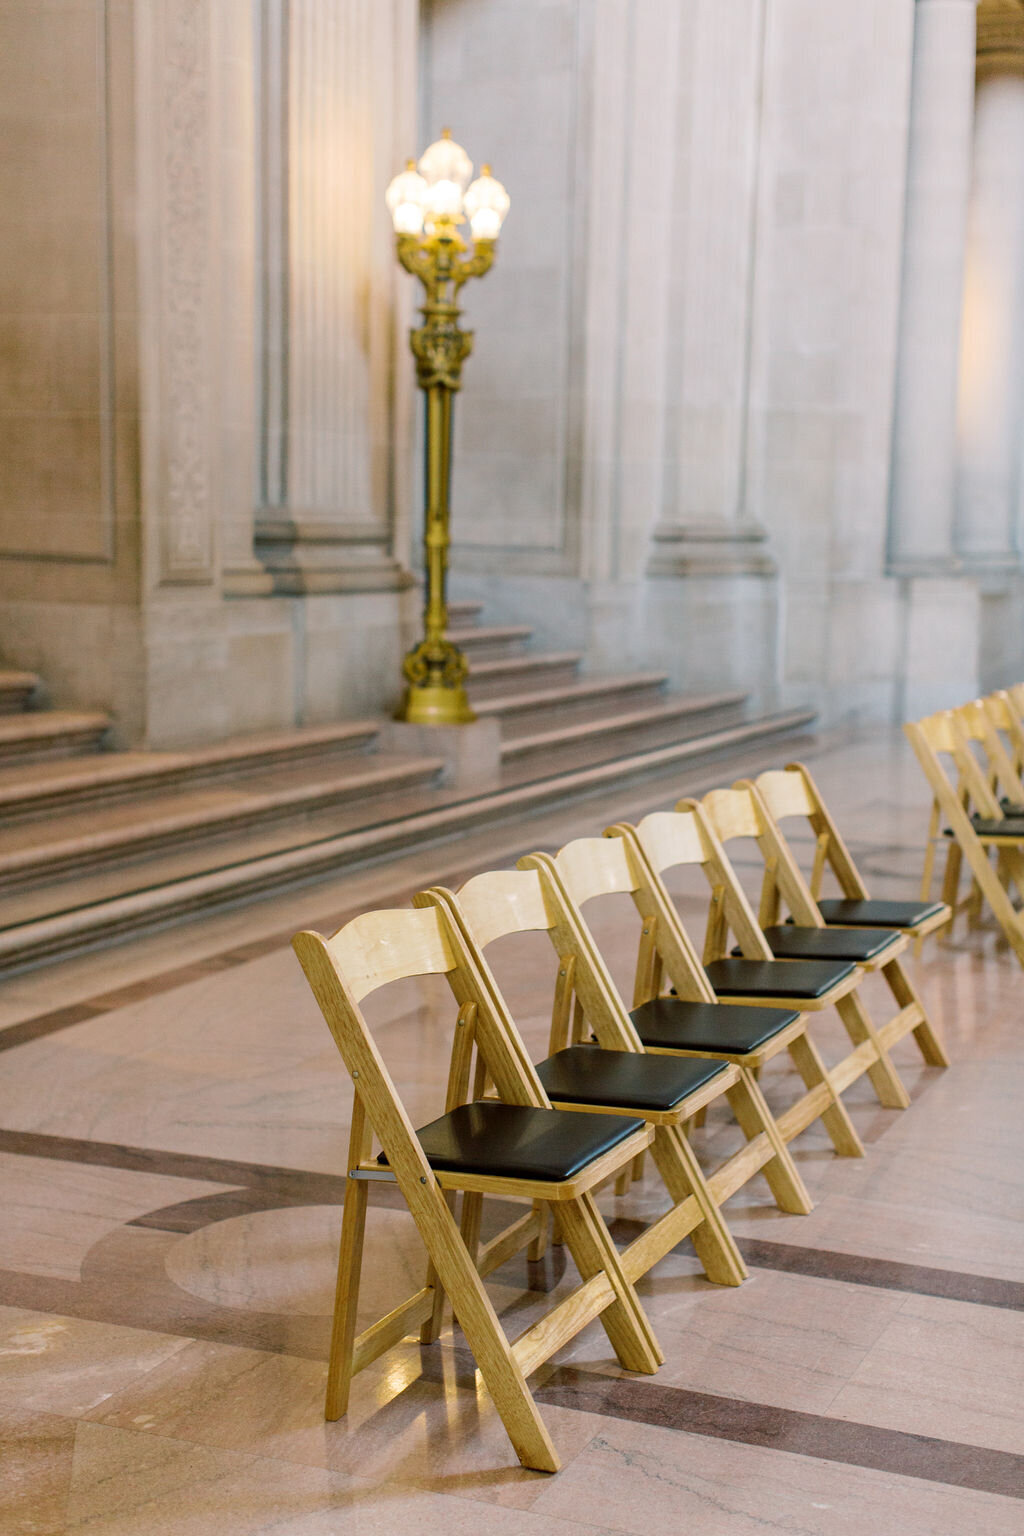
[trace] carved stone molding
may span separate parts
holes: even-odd
[[[142,279],[145,335],[144,394],[147,516],[157,524],[157,577],[160,584],[208,584],[214,580],[214,539],[210,425],[212,398],[210,366],[210,133],[209,0],[149,0],[136,9],[136,36],[139,53],[139,134]]]
[[[718,519],[704,523],[659,524],[652,534],[653,549],[645,573],[651,577],[716,576],[752,575],[762,577],[775,576],[778,566],[767,549],[768,533],[757,524],[747,522],[731,524]]]
[[[322,516],[304,516],[300,512],[287,516],[262,516],[255,526],[255,550],[265,572],[271,577],[275,594],[334,593],[401,590],[413,584],[414,579],[389,552],[389,531],[365,522],[325,521]]]

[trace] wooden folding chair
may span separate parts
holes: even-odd
[[[740,1066],[723,1061],[648,1056],[604,965],[595,966],[582,942],[561,894],[537,868],[480,874],[457,893],[436,889],[414,899],[442,901],[458,923],[500,1012],[507,1008],[483,952],[496,939],[524,932],[547,933],[555,950],[557,963],[548,1056],[536,1070],[553,1104],[564,1109],[641,1115],[655,1127],[652,1155],[672,1202],[671,1208],[644,1231],[620,1256],[626,1273],[634,1282],[689,1235],[709,1281],[739,1285],[747,1270],[718,1206],[765,1165],[784,1209],[802,1214],[810,1208],[806,1193],[776,1132],[759,1091]],[[748,1145],[706,1179],[684,1133],[686,1122],[724,1095],[747,1131]],[[580,1043],[585,1031],[594,1035],[598,1044]]]
[[[1024,783],[1024,684],[1018,684],[989,695],[985,703],[992,706],[992,715],[997,728],[1007,736],[1009,741],[1011,761],[1018,776]]]
[[[653,1374],[664,1357],[593,1198],[594,1187],[630,1163],[652,1141],[653,1129],[637,1118],[556,1112],[478,974],[458,929],[439,906],[430,909],[365,913],[328,938],[309,931],[296,935],[293,946],[353,1081],[355,1091],[349,1153],[349,1185],[344,1207],[325,1412],[330,1420],[346,1413],[351,1377],[420,1325],[425,1343],[435,1338],[446,1293],[521,1463],[537,1470],[557,1471],[559,1459],[526,1383],[526,1377],[592,1320],[599,1317],[623,1368]],[[557,1207],[560,1231],[582,1277],[581,1285],[512,1343],[508,1342],[452,1213],[455,1192],[548,1202]],[[424,975],[445,975],[458,1004],[445,1114],[418,1131],[414,1129],[359,1006],[365,997],[392,981]],[[427,1285],[357,1336],[356,1323],[368,1182],[383,1179],[397,1183],[426,1248],[429,1266]],[[468,1103],[470,1059],[474,1043],[503,1101]],[[372,1135],[377,1134],[383,1151],[372,1158]]]
[[[1006,816],[953,711],[946,711],[903,726],[927,779],[933,797],[922,896],[929,896],[936,843],[950,834],[942,894],[944,902],[955,912],[961,864],[965,860],[972,878],[992,910],[1018,960],[1024,965],[1024,918],[1014,905],[1009,890],[1010,881],[1024,894],[1024,819]],[[951,760],[958,776],[955,785],[948,774],[943,760]],[[996,849],[1000,869],[993,868],[989,857],[991,849]]]
[[[760,774],[752,787],[746,780],[735,787],[755,789],[769,824],[773,848],[777,838],[777,852],[767,854],[759,918],[764,928],[779,920],[779,899],[791,899],[775,876],[774,858],[787,867],[787,885],[805,918],[792,909],[795,922],[806,922],[815,914],[828,929],[900,930],[908,939],[919,939],[949,921],[950,909],[942,902],[871,900],[866,886],[808,768],[796,763]],[[877,1031],[880,1042],[887,1050],[911,1032],[927,1064],[946,1067],[949,1059],[926,1014],[925,1008],[898,955],[885,958],[884,954],[874,960],[899,1008],[897,1014]],[[816,838],[814,862],[809,885],[804,882],[794,852],[778,824],[794,817],[806,818]],[[826,866],[831,870],[843,894],[839,899],[821,895]]]
[[[788,1051],[809,1092],[775,1120],[787,1143],[820,1117],[839,1154],[863,1156],[863,1145],[808,1034],[806,993],[838,996],[858,983],[856,966],[834,962],[774,962],[750,914],[750,924],[764,950],[764,960],[717,961],[720,986],[711,967],[702,968],[670,897],[645,856],[637,830],[622,824],[609,829],[604,839],[580,839],[565,846],[557,855],[530,855],[529,864],[548,870],[574,908],[583,933],[581,907],[602,894],[629,893],[642,919],[632,1019],[647,1050],[668,1047],[680,1054],[730,1060],[755,1072],[782,1050]],[[672,813],[670,862],[681,862],[684,855],[703,865],[711,855],[703,846],[704,822]],[[654,824],[656,845],[664,852],[666,827],[651,816],[640,825]],[[662,980],[668,978],[677,996],[662,996]],[[745,897],[729,871],[734,887],[745,907]],[[616,856],[616,843],[626,845]]]
[[[824,1064],[809,1033],[810,1014],[838,1003],[858,986],[859,973],[854,963],[831,960],[775,960],[727,858],[698,802],[681,802],[678,811],[648,815],[635,829],[622,823],[605,834],[632,841],[643,862],[643,888],[640,894],[645,909],[657,903],[657,921],[650,934],[642,938],[637,970],[648,969],[647,991],[652,1009],[663,1008],[667,1000],[660,995],[666,981],[680,998],[694,998],[696,986],[704,984],[723,1005],[738,1006],[756,1018],[765,1007],[793,1009],[800,1031],[786,1046],[808,1092],[776,1118],[787,1143],[820,1117],[838,1155],[864,1156],[864,1147],[840,1098],[847,1081]],[[664,871],[684,865],[699,865],[711,889],[703,963],[698,959],[662,877]],[[727,955],[729,930],[735,933],[740,955]],[[671,931],[674,943],[665,943]]]
[[[1011,712],[1008,703],[995,696],[991,699],[973,700],[951,711],[967,745],[974,743],[981,749],[981,767],[1004,816],[1024,816],[1024,784],[1000,732],[1007,729]]]

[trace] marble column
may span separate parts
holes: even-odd
[[[411,365],[404,354],[409,285],[400,281],[382,189],[415,145],[415,4],[401,0],[264,0],[262,61],[263,151],[262,221],[263,233],[262,503],[256,525],[256,550],[279,591],[298,593],[396,589],[409,583],[395,544],[405,487]]]
[[[968,568],[987,573],[1018,570],[1021,560],[1019,521],[1024,429],[1024,14],[1022,10],[1020,70],[979,71],[975,124],[974,170],[968,244],[960,393],[960,452],[956,532],[958,550]]]
[[[967,222],[971,172],[977,0],[918,0],[916,5],[901,305],[894,430],[889,559],[894,574],[939,575],[953,565],[957,388]]]

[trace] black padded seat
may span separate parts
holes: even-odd
[[[843,930],[791,925],[787,923],[769,927],[763,931],[773,953],[782,958],[863,962],[871,960],[903,935],[899,931],[890,929]]]
[[[1024,816],[1007,816],[1001,819],[985,818],[974,812],[970,819],[975,832],[981,837],[990,836],[1004,836],[1024,838]],[[943,836],[953,838],[952,828],[943,828]]]
[[[741,958],[725,958],[710,962],[704,969],[713,988],[720,997],[743,996],[783,997],[813,1000],[821,997],[837,984],[855,973],[855,964],[829,960],[776,960],[769,961]]]
[[[555,1182],[571,1179],[643,1126],[642,1120],[602,1114],[571,1113],[550,1109],[480,1101],[460,1106],[416,1132],[433,1170]],[[386,1155],[381,1151],[377,1162],[387,1165]]]
[[[942,902],[894,901],[879,899],[821,899],[817,905],[826,924],[903,929],[915,927],[943,912],[944,906]]]
[[[645,1046],[652,1048],[716,1051],[726,1055],[746,1055],[761,1048],[801,1016],[796,1012],[788,1009],[744,1007],[725,1004],[683,1000],[669,996],[648,1001],[632,1011],[630,1015]]]
[[[563,1049],[538,1065],[537,1071],[550,1099],[567,1103],[597,1104],[627,1110],[669,1112],[690,1095],[726,1071],[726,1063],[647,1056],[637,1053],[603,1049],[588,1045],[577,1045]]]

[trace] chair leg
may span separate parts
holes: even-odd
[[[484,1381],[522,1465],[535,1470],[556,1471],[561,1467],[559,1457],[473,1262],[463,1244],[450,1210],[436,1186],[402,1186],[408,1205]]]
[[[956,841],[952,841],[947,850],[946,862],[941,891],[941,900],[949,906],[953,915],[946,929],[946,937],[951,939],[957,904],[957,895],[959,887],[962,858],[961,848]]]
[[[821,1111],[820,1118],[829,1134],[836,1152],[841,1156],[864,1157],[865,1150],[860,1138],[838,1094],[833,1087],[824,1063],[808,1034],[804,1034],[790,1043],[788,1050],[808,1090],[824,1085],[830,1103]]]
[[[543,1258],[547,1248],[551,1224],[550,1203],[535,1200],[533,1207],[540,1220],[540,1227],[536,1236],[531,1241],[528,1247],[527,1256],[529,1261],[538,1262]]]
[[[761,1170],[779,1209],[790,1214],[809,1214],[813,1207],[813,1202],[758,1083],[747,1069],[743,1069],[739,1081],[726,1093],[734,1115],[748,1142],[764,1133],[775,1153]]]
[[[893,997],[901,1009],[915,1007],[920,1011],[920,1022],[912,1026],[912,1033],[924,1060],[929,1066],[948,1067],[949,1059],[943,1046],[927,1017],[923,1003],[905,970],[900,959],[895,959],[883,968],[882,973]]]
[[[349,1180],[345,1192],[327,1380],[325,1419],[334,1421],[344,1416],[347,1411],[351,1382],[368,1193],[366,1182]]]
[[[688,1234],[707,1277],[714,1284],[740,1285],[748,1272],[735,1241],[709,1188],[699,1164],[680,1127],[658,1126],[651,1149],[652,1157],[673,1201],[678,1204],[692,1195],[696,1199],[704,1220]]]
[[[654,1374],[665,1359],[660,1346],[633,1286],[623,1271],[620,1258],[590,1192],[574,1200],[560,1202],[559,1215],[566,1243],[584,1282],[603,1270],[609,1279],[616,1298],[600,1314],[600,1319],[622,1368],[644,1374]]]
[[[867,1073],[881,1105],[888,1108],[904,1109],[910,1106],[910,1096],[887,1052],[857,993],[848,994],[837,1002],[836,1008],[854,1047],[870,1041],[877,1058],[867,1067]]]

